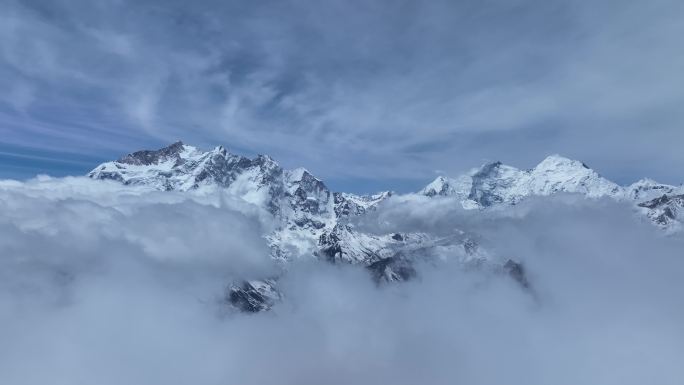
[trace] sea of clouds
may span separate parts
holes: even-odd
[[[508,210],[468,213],[449,200],[410,200],[395,198],[354,225],[375,233],[422,231],[438,234],[461,229],[477,234],[479,242],[494,253],[523,262],[532,289],[525,290],[508,276],[477,269],[465,269],[445,256],[444,262],[418,265],[419,278],[408,282],[377,287],[363,267],[332,265],[305,256],[291,264],[279,284],[286,297],[269,312],[248,315],[230,310],[224,299],[226,287],[235,280],[266,277],[279,271],[262,236],[275,226],[267,213],[216,190],[199,193],[160,192],[79,178],[52,179],[43,177],[24,182],[0,181],[0,384],[99,384],[299,384],[560,384],[680,384],[684,375],[684,236],[667,235],[634,215],[630,208],[611,201],[590,201],[571,196],[532,200]]]

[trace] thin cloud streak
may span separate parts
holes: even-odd
[[[674,171],[684,166],[677,143],[684,141],[681,76],[684,59],[678,37],[684,35],[683,6],[675,0],[637,1],[477,1],[396,2],[300,1],[247,3],[208,1],[203,3],[100,1],[3,2],[0,32],[0,86],[11,91],[1,97],[0,107],[16,114],[3,116],[1,123],[12,128],[4,142],[45,148],[70,147],[85,152],[117,151],[123,153],[146,147],[157,147],[178,139],[207,148],[219,144],[250,153],[268,153],[289,167],[306,166],[324,179],[350,180],[349,189],[354,189],[354,179],[403,179],[420,187],[436,168],[453,174],[478,164],[482,158],[501,159],[513,164],[529,164],[549,153],[559,153],[588,162],[611,178],[635,180],[648,175],[676,184],[682,180]],[[30,126],[17,124],[31,118],[45,125],[36,138]],[[422,146],[428,141],[448,138],[443,146]],[[73,122],[89,127],[86,136]],[[58,121],[44,117],[59,115]]]

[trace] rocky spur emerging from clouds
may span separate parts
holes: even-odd
[[[0,181],[0,371],[0,382],[10,384],[73,383],[198,384],[379,384],[487,384],[496,383],[529,384],[678,384],[684,373],[677,359],[684,355],[683,238],[677,234],[668,236],[647,221],[638,220],[629,206],[609,200],[589,200],[573,195],[530,199],[504,210],[467,211],[445,198],[417,204],[391,199],[354,225],[370,231],[445,233],[450,228],[467,228],[490,253],[514,257],[523,262],[534,296],[509,277],[491,270],[466,267],[444,247],[443,258],[416,264],[417,278],[398,285],[377,286],[363,268],[347,264],[329,264],[303,255],[291,263],[278,283],[285,296],[269,312],[249,314],[228,312],[222,300],[227,283],[234,279],[269,275],[279,270],[268,257],[270,250],[262,236],[272,230],[271,214],[219,190],[176,193],[79,178],[55,179],[44,178],[26,182]]]

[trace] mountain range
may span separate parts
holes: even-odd
[[[649,179],[643,179],[628,186],[621,186],[603,177],[583,163],[556,155],[549,156],[532,169],[523,170],[497,162],[487,163],[459,177],[439,176],[419,192],[399,195],[387,190],[370,196],[331,191],[324,182],[303,168],[285,170],[269,156],[259,155],[252,159],[231,153],[220,145],[209,152],[178,142],[157,150],[137,151],[98,166],[87,175],[91,178],[117,181],[126,185],[141,185],[164,191],[179,191],[220,189],[268,212],[277,224],[275,229],[264,235],[270,247],[272,257],[286,270],[289,261],[306,255],[333,263],[359,264],[367,267],[371,275],[379,284],[410,279],[417,274],[414,266],[417,261],[431,261],[447,254],[464,264],[507,274],[528,290],[530,285],[522,265],[517,261],[492,254],[480,246],[476,236],[465,229],[453,229],[447,235],[418,232],[379,234],[361,229],[354,223],[391,199],[412,201],[417,204],[434,200],[449,200],[463,209],[484,211],[516,205],[531,197],[559,194],[578,194],[590,199],[609,199],[629,203],[638,215],[648,219],[667,233],[680,232],[684,209],[684,187],[658,183]],[[278,277],[256,277],[233,285],[227,290],[226,301],[240,310],[253,312],[269,309],[282,295],[277,288]]]

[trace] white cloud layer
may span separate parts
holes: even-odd
[[[273,273],[261,235],[271,224],[263,213],[219,193],[189,194],[163,193],[76,178],[0,183],[0,383],[17,385],[32,384],[306,384],[601,384],[606,385],[679,384],[684,375],[680,360],[684,355],[684,279],[683,238],[665,236],[653,227],[636,219],[628,208],[609,201],[577,201],[571,197],[533,201],[503,212],[480,216],[450,209],[445,200],[433,205],[390,201],[365,227],[379,222],[378,229],[431,230],[465,228],[481,235],[481,240],[497,252],[523,261],[535,294],[523,290],[506,276],[479,270],[465,270],[453,263],[420,266],[419,280],[377,288],[363,269],[303,261],[292,265],[280,284],[287,297],[271,311],[254,315],[228,313],[220,301],[225,285],[233,279]]]

